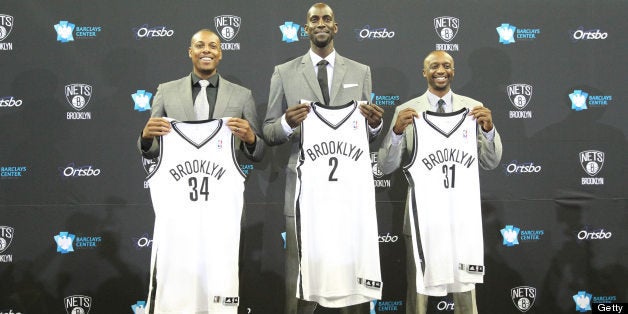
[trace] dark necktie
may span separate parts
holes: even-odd
[[[445,101],[443,99],[439,99],[437,103],[438,104],[437,111],[439,113],[443,113],[445,112],[444,108],[445,104]]]
[[[328,86],[327,69],[326,67],[329,62],[324,59],[317,63],[318,68],[318,72],[317,77],[323,96],[325,104],[325,105],[329,105],[329,93]]]

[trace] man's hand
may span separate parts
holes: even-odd
[[[403,133],[405,129],[408,125],[413,123],[414,116],[415,117],[419,117],[418,113],[413,109],[411,108],[407,108],[402,110],[398,113],[397,119],[393,128],[393,132],[398,135],[404,134]]]
[[[379,126],[381,122],[384,112],[382,108],[374,104],[367,103],[369,104],[364,104],[360,105],[360,110],[363,116],[367,119],[368,123],[371,128],[375,128]]]
[[[492,130],[493,128],[492,118],[491,111],[487,108],[483,106],[476,106],[470,111],[469,115],[473,115],[477,122],[481,127],[484,132],[488,132]]]
[[[310,105],[306,103],[302,103],[297,105],[288,107],[285,114],[286,121],[291,128],[295,128],[300,125],[300,124],[307,116],[310,110]]]
[[[247,144],[251,145],[255,144],[256,140],[256,133],[252,130],[248,121],[243,119],[237,118],[232,118],[227,121],[227,126],[231,129],[232,133],[243,141]]]
[[[142,139],[151,140],[158,136],[162,136],[170,132],[171,128],[171,124],[164,118],[160,117],[153,117],[149,119],[142,132]]]

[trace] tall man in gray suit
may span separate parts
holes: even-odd
[[[277,145],[289,142],[291,146],[290,158],[286,170],[286,185],[284,211],[286,222],[287,243],[285,288],[286,294],[286,313],[313,313],[318,304],[296,298],[296,289],[299,264],[296,248],[294,209],[296,174],[296,166],[298,158],[300,133],[299,125],[306,117],[310,109],[309,105],[299,100],[317,101],[333,106],[343,105],[353,100],[370,100],[372,88],[370,67],[340,56],[334,49],[334,37],[338,30],[333,11],[326,3],[316,3],[308,10],[305,29],[310,39],[310,50],[304,55],[275,67],[271,80],[268,107],[263,126],[264,137],[269,145]],[[367,104],[360,107],[361,113],[367,118],[372,139],[381,132],[383,109],[373,104]],[[327,102],[317,79],[319,71],[318,62],[325,59],[328,63],[322,71],[327,71],[327,88],[329,95]],[[341,309],[342,313],[369,313],[369,303],[364,303]]]
[[[247,158],[253,161],[260,161],[263,155],[265,144],[259,136],[260,132],[255,104],[250,90],[226,80],[218,74],[218,66],[222,56],[220,39],[215,33],[207,29],[202,29],[195,33],[191,39],[188,55],[192,62],[193,68],[191,74],[176,80],[160,84],[153,100],[151,111],[151,117],[146,124],[138,141],[138,147],[144,157],[151,159],[159,156],[159,145],[157,137],[164,135],[171,131],[170,123],[162,117],[168,117],[182,121],[216,119],[224,117],[231,117],[227,124],[240,143],[236,143]],[[196,100],[197,96],[204,93],[207,98],[207,102],[200,102]],[[209,81],[209,85],[202,92],[203,87],[199,84],[204,80]],[[209,106],[200,112],[198,106]],[[195,102],[198,104],[195,109]]]
[[[400,167],[404,150],[409,155],[413,149],[413,119],[425,111],[439,111],[439,99],[444,99],[443,112],[452,112],[467,107],[478,123],[478,149],[479,163],[482,168],[487,170],[494,169],[499,164],[502,154],[502,145],[500,137],[492,121],[491,111],[476,100],[456,94],[451,91],[451,83],[454,77],[454,59],[445,51],[432,51],[424,60],[422,72],[428,83],[428,90],[422,95],[406,102],[396,108],[390,130],[384,139],[378,153],[379,157],[378,163],[383,173],[388,174]],[[407,254],[407,290],[406,313],[423,314],[427,312],[427,296],[416,292],[416,268],[413,251],[409,221],[408,206],[406,202],[406,210],[404,222],[404,230]],[[466,314],[477,313],[474,288],[470,287],[469,291],[465,292],[453,293],[455,314]]]

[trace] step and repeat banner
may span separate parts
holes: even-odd
[[[191,36],[202,27],[212,29],[221,36],[223,57],[218,70],[225,78],[252,89],[261,123],[266,111],[272,67],[306,53],[310,43],[303,27],[310,2],[296,1],[122,1],[3,1],[0,9],[0,313],[143,313],[148,289],[154,215],[145,177],[151,164],[139,155],[135,143],[150,114],[150,105],[158,84],[188,75],[193,68],[187,53]],[[627,37],[627,1],[438,1],[370,0],[330,2],[340,27],[334,43],[338,53],[370,66],[373,78],[371,101],[385,109],[384,132],[389,129],[395,107],[425,92],[427,84],[421,73],[423,59],[431,50],[446,50],[454,57],[456,70],[452,91],[480,100],[492,110],[493,120],[502,137],[504,152],[499,168],[480,172],[486,268],[485,283],[476,287],[480,313],[576,313],[597,311],[593,304],[628,302],[628,213],[626,167],[628,160]],[[248,176],[246,187],[246,219],[243,225],[239,313],[283,313],[284,296],[284,231],[283,204],[288,146],[270,147],[263,161],[255,164],[243,158],[242,169]],[[400,171],[384,176],[376,166],[381,138],[372,143],[370,154],[376,191],[384,298],[371,302],[371,313],[405,313],[405,252],[402,228],[407,181]],[[430,299],[428,313],[454,313],[451,296]],[[332,309],[318,308],[317,313],[338,313]]]

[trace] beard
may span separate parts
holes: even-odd
[[[327,37],[327,38],[323,40],[319,40],[317,37],[317,34],[310,34],[310,36],[309,36],[311,41],[315,46],[319,48],[323,48],[329,45],[333,39],[333,34],[330,32]]]

